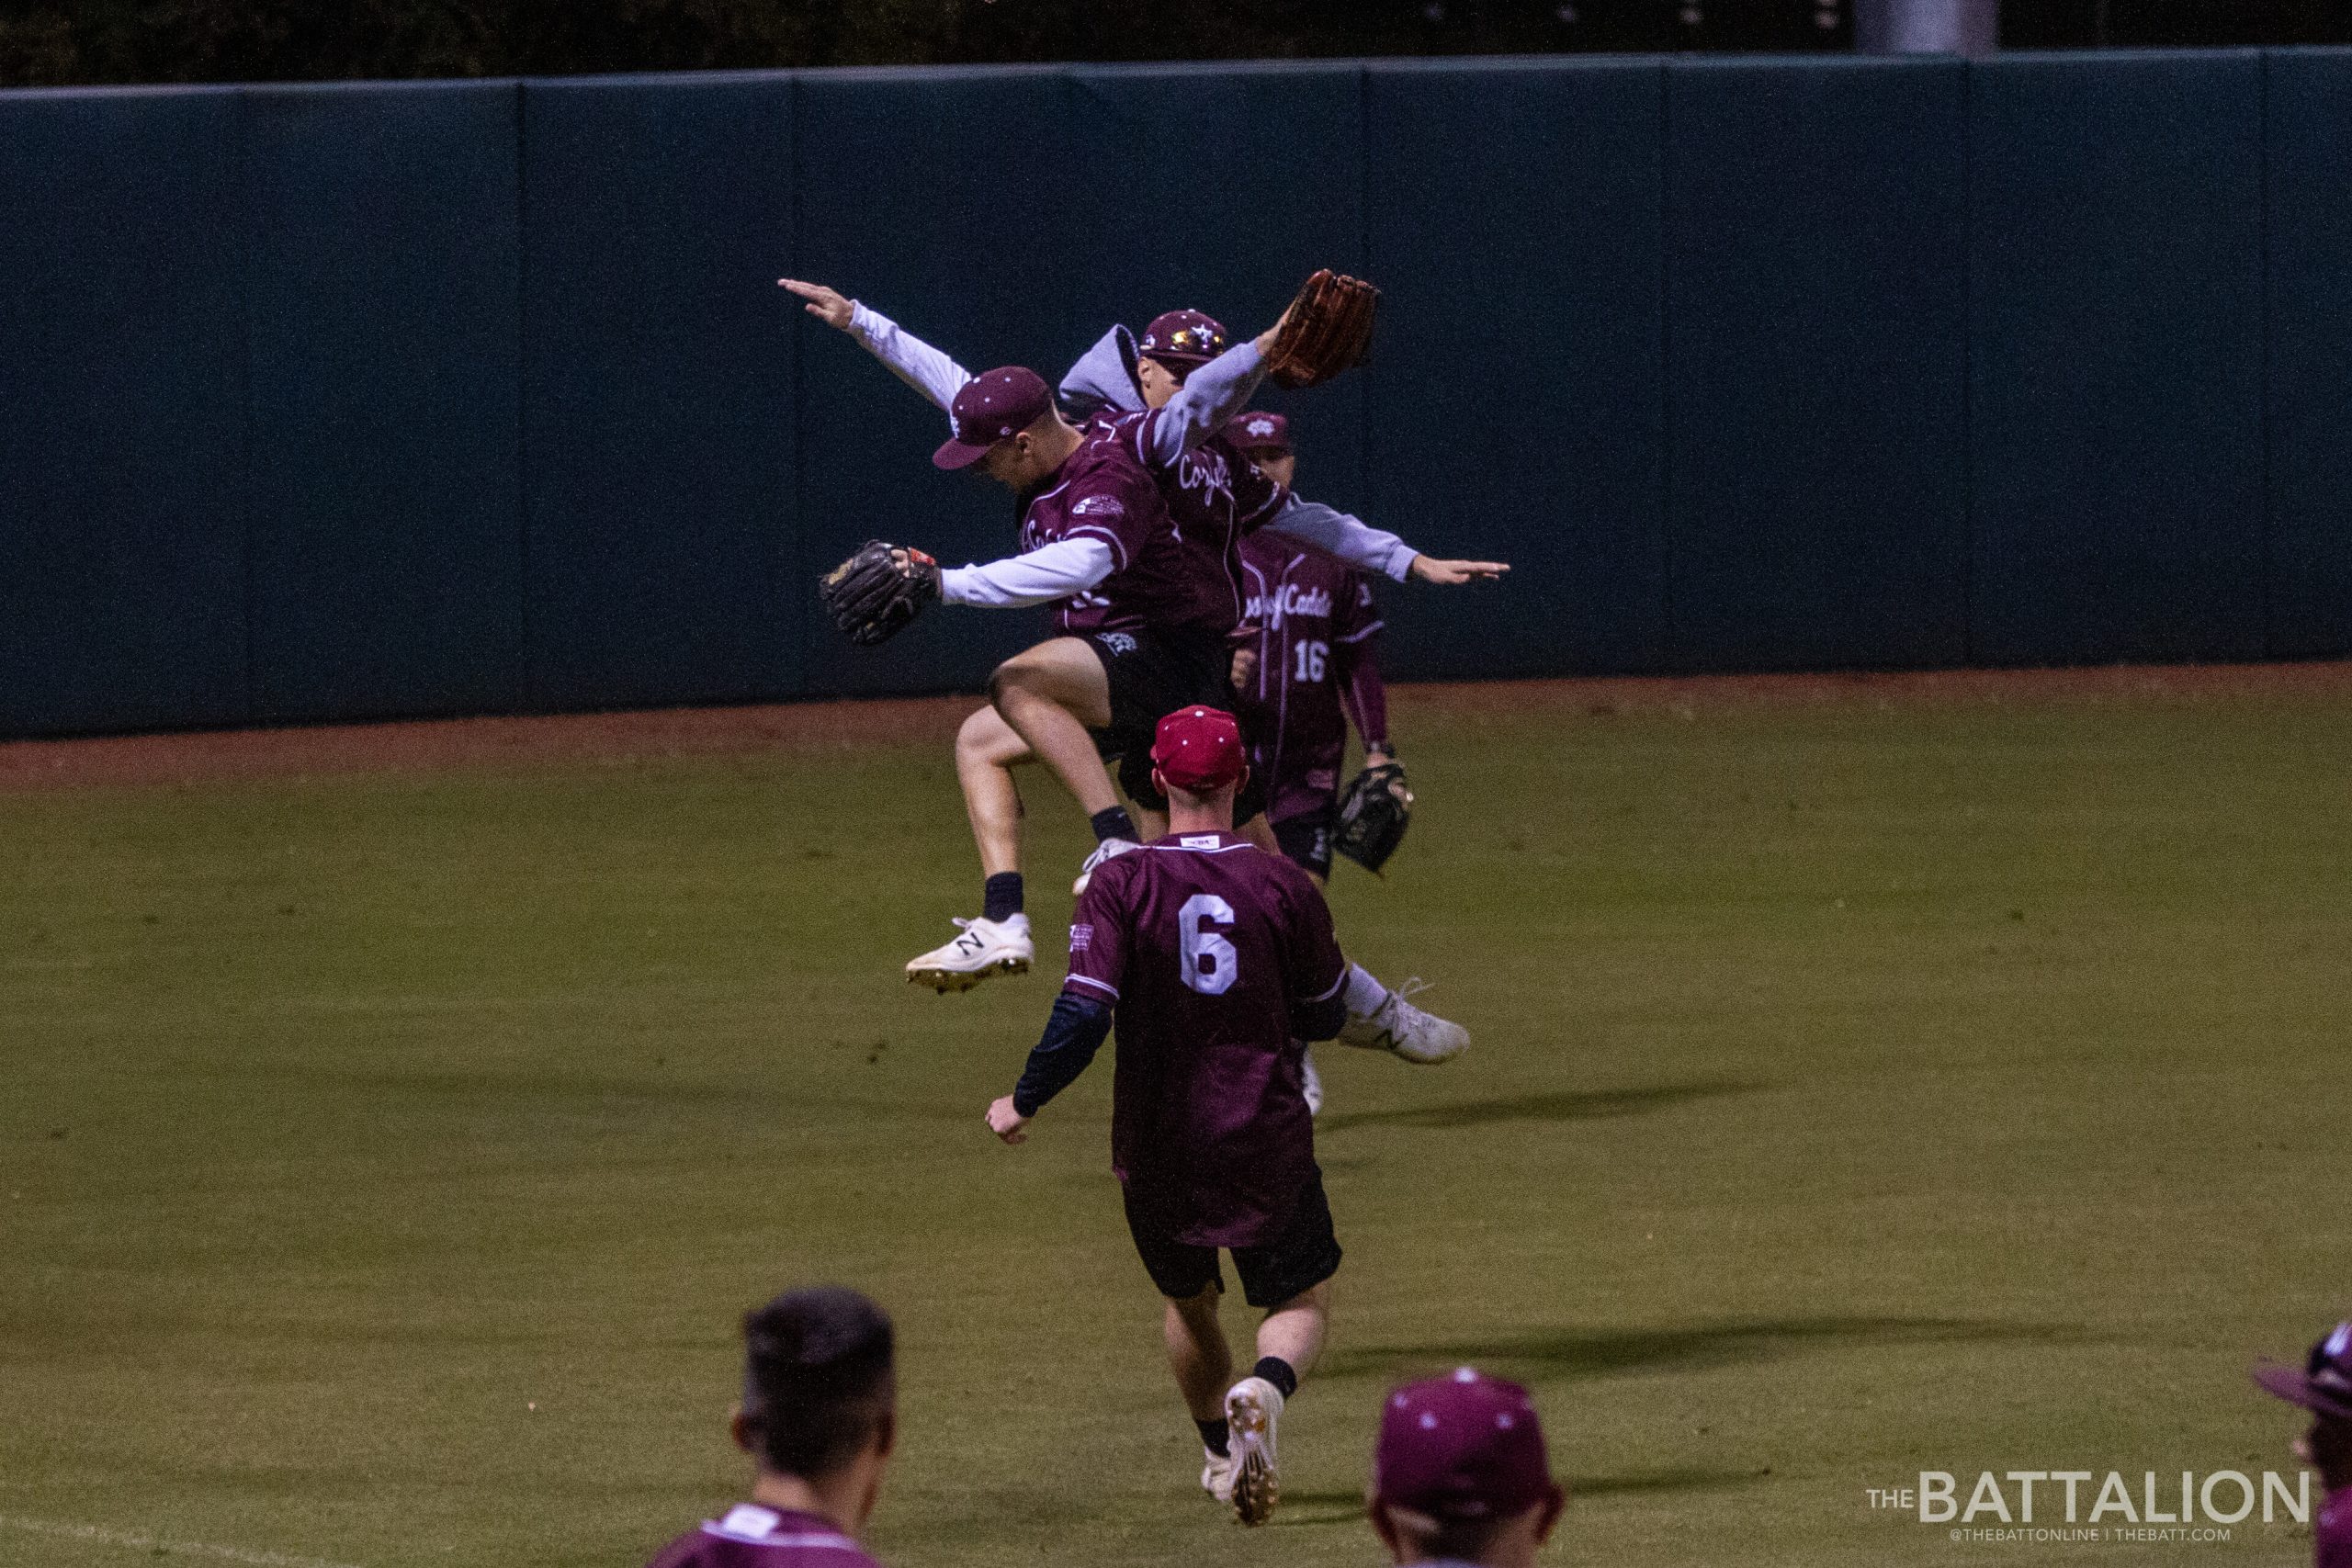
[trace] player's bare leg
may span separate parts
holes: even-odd
[[[1084,809],[1091,813],[1117,804],[1115,791],[1101,765],[1089,728],[1107,727],[1111,721],[1110,687],[1100,660],[1081,637],[1057,637],[1014,655],[997,667],[989,683],[993,707],[1037,756],[1055,771]]]
[[[1238,1518],[1246,1525],[1262,1524],[1272,1517],[1279,1499],[1277,1433],[1287,1393],[1273,1379],[1279,1376],[1291,1393],[1318,1358],[1327,1336],[1329,1284],[1327,1280],[1270,1310],[1257,1331],[1258,1369],[1227,1391],[1224,1412],[1228,1427],[1234,1470],[1232,1498]]]
[[[1222,1292],[1213,1285],[1191,1299],[1164,1301],[1163,1336],[1170,1364],[1189,1413],[1204,1431],[1204,1466],[1201,1486],[1221,1504],[1231,1501],[1235,1466],[1229,1451],[1222,1452],[1206,1441],[1211,1432],[1225,1417],[1227,1391],[1232,1381],[1232,1355],[1217,1316]]]
[[[1027,743],[992,706],[976,709],[958,729],[955,750],[956,770],[985,877],[1021,871],[1023,805],[1012,768],[1036,760]]]
[[[1074,891],[1083,891],[1087,874],[1102,861],[1137,846],[1134,829],[1099,758],[1090,729],[1109,726],[1112,716],[1108,678],[1092,648],[1081,637],[1057,637],[1027,649],[1001,663],[991,679],[990,694],[995,709],[1037,757],[1054,770],[1089,817],[1098,838],[1097,849],[1086,863]]]
[[[953,941],[910,962],[906,971],[910,983],[928,985],[941,992],[967,989],[993,976],[1026,972],[1034,956],[1034,944],[1022,902],[1020,874],[1022,803],[1012,769],[1035,760],[1027,745],[991,706],[974,711],[960,728],[956,745],[956,767],[984,874],[983,912],[978,918],[956,920],[961,933]]]
[[[1273,1357],[1285,1361],[1302,1379],[1318,1359],[1328,1337],[1330,1281],[1327,1280],[1269,1311],[1257,1333],[1257,1347],[1260,1358]]]

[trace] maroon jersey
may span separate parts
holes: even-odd
[[[1274,535],[1259,532],[1241,543],[1246,625],[1255,631],[1256,667],[1251,681],[1237,694],[1245,732],[1253,739],[1251,764],[1266,783],[1269,820],[1281,821],[1326,810],[1336,795],[1351,715],[1368,744],[1385,741],[1385,703],[1375,651],[1382,623],[1367,576],[1319,549]]]
[[[2352,1487],[2327,1493],[2314,1524],[2316,1568],[2352,1568]]]
[[[1304,871],[1230,833],[1170,835],[1097,867],[1071,918],[1069,994],[1113,1004],[1116,1043],[1113,1125],[1114,1168],[1132,1194],[1171,1220],[1171,1239],[1193,1246],[1238,1247],[1272,1240],[1316,1168],[1302,1077],[1303,1048],[1292,1038],[1291,1009],[1335,995],[1348,975],[1324,900]]]
[[[735,1506],[720,1520],[711,1521],[671,1542],[652,1559],[649,1568],[880,1568],[854,1540],[821,1517],[745,1504]]]
[[[1111,547],[1114,565],[1109,578],[1056,605],[1057,629],[1076,635],[1138,629],[1194,628],[1224,636],[1239,619],[1233,594],[1217,569],[1180,531],[1154,473],[1135,456],[1131,435],[1114,423],[1096,421],[1074,455],[1025,502],[1019,542],[1024,553],[1057,540],[1077,537],[1097,538]]]
[[[1105,407],[1093,416],[1087,429],[1116,440],[1154,479],[1178,535],[1193,553],[1203,595],[1218,597],[1228,615],[1218,633],[1229,632],[1242,618],[1241,540],[1279,511],[1289,492],[1268,478],[1220,435],[1212,435],[1170,462],[1162,462],[1154,450],[1162,411],[1127,411]]]

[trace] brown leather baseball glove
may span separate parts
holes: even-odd
[[[1322,269],[1312,275],[1296,296],[1280,325],[1267,362],[1268,372],[1280,386],[1295,389],[1318,385],[1367,359],[1380,290],[1363,280]]]

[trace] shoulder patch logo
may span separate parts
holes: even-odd
[[[1091,924],[1080,923],[1072,925],[1069,929],[1069,949],[1073,953],[1086,951],[1091,947],[1092,929]]]
[[[1103,493],[1092,493],[1077,500],[1071,509],[1072,516],[1112,518],[1125,515],[1125,506],[1116,497]]]
[[[1131,635],[1124,632],[1114,631],[1099,634],[1098,639],[1102,646],[1117,657],[1134,653],[1138,646],[1136,638]]]

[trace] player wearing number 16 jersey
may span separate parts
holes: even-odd
[[[1206,1448],[1203,1486],[1252,1525],[1270,1516],[1276,1497],[1275,1428],[1284,1403],[1319,1352],[1325,1337],[1329,1283],[1341,1258],[1315,1154],[1302,1077],[1303,1041],[1331,1038],[1344,1021],[1347,971],[1320,893],[1302,870],[1232,832],[1234,798],[1247,770],[1239,730],[1230,713],[1194,705],[1160,721],[1152,750],[1157,784],[1170,799],[1171,833],[1097,867],[1072,919],[1070,976],[1016,1089],[989,1107],[989,1127],[1009,1144],[1023,1141],[1029,1121],[1085,1068],[1115,1022],[1118,1038],[1113,1114],[1114,1168],[1123,1183],[1129,1230],[1148,1272],[1164,1298],[1164,1336],[1175,1378]],[[1249,1304],[1264,1310],[1252,1374],[1234,1382],[1231,1354],[1219,1324],[1219,1248],[1230,1249]]]

